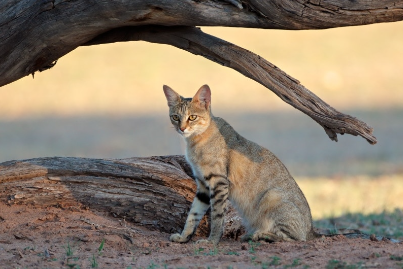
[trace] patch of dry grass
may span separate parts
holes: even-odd
[[[124,43],[80,48],[61,58],[53,69],[35,75],[35,80],[30,76],[0,88],[0,118],[6,118],[51,115],[107,114],[149,114],[166,108],[164,97],[161,89],[163,84],[168,84],[186,96],[190,96],[203,84],[207,83],[212,87],[214,106],[231,111],[264,111],[290,108],[267,89],[234,71],[202,58],[172,47],[141,42]],[[403,22],[313,31],[291,31],[218,28],[203,28],[203,30],[239,45],[260,55],[301,81],[301,83],[335,107],[341,109],[353,107],[357,108],[390,107],[403,105],[403,77],[400,72],[403,68],[403,52],[401,54]]]
[[[337,217],[347,213],[354,214],[354,213],[369,214],[387,212],[391,212],[398,208],[403,209],[403,175],[386,175],[375,178],[372,178],[364,176],[356,177],[332,178],[334,179],[323,178],[309,179],[310,178],[297,179],[298,183],[305,195],[310,205],[312,213],[314,219],[333,217]]]
[[[363,232],[369,234],[375,234],[401,240],[403,239],[403,175],[386,175],[375,178],[363,176],[355,177],[331,178],[299,179],[298,182],[310,205],[314,221],[314,227],[329,229],[337,233],[339,229],[345,228],[350,229],[358,229]]]
[[[397,208],[392,211],[383,211],[379,213],[369,213],[365,214],[361,213],[347,213],[340,216],[322,219],[314,221],[314,226],[318,228],[323,228],[338,233],[338,230],[343,228],[350,229],[357,229],[367,234],[374,234],[378,236],[383,236],[395,239],[402,240],[403,238],[403,211],[401,208]]]

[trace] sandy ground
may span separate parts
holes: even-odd
[[[403,243],[391,243],[387,240],[377,241],[366,239],[349,239],[344,236],[324,237],[309,242],[277,243],[243,243],[233,238],[223,238],[217,249],[209,245],[201,245],[190,242],[186,244],[169,243],[168,234],[148,230],[104,213],[93,212],[84,208],[58,208],[54,207],[43,209],[33,206],[11,205],[0,203],[0,268],[193,268],[384,268],[403,268]]]

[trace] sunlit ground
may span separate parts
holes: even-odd
[[[361,213],[365,214],[374,213],[380,213],[384,211],[390,212],[399,207],[402,208],[403,186],[403,175],[395,175],[393,176],[382,176],[373,178],[364,176],[334,178],[330,179],[326,178],[297,178],[297,181],[307,198],[311,208],[313,217],[317,219],[324,217],[332,217],[341,215],[347,213]]]
[[[213,113],[229,119],[231,124],[245,136],[272,150],[287,165],[306,195],[315,218],[337,216],[347,212],[371,213],[403,207],[403,145],[401,138],[403,127],[403,34],[403,22],[387,24],[314,31],[289,31],[217,28],[203,28],[203,30],[259,54],[298,80],[328,103],[341,111],[346,111],[372,125],[379,142],[373,147],[360,137],[342,136],[337,144],[329,140],[320,126],[283,102],[268,89],[230,69],[172,47],[141,42],[136,42],[79,48],[59,60],[53,69],[24,78],[0,89],[0,161],[48,156],[74,156],[103,158],[176,154],[183,152],[183,145],[169,125],[162,85],[167,84],[185,96],[191,97],[202,84],[209,84],[213,92]]]
[[[403,240],[403,206],[402,202],[403,192],[403,174],[375,177],[359,176],[355,177],[325,178],[297,178],[297,181],[305,195],[310,205],[315,227],[328,229],[336,233],[340,232],[339,229],[358,229],[362,232],[396,239]]]

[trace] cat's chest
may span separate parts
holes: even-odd
[[[222,174],[225,176],[227,170],[226,167],[227,166],[226,162],[227,158],[225,158],[225,154],[219,148],[201,147],[196,148],[187,148],[185,156],[188,162],[191,166],[194,174],[198,179],[203,180],[207,177],[212,174]]]
[[[185,156],[187,161],[190,165],[192,169],[194,176],[199,179],[204,179],[205,169],[203,169],[203,164],[202,160],[199,155],[201,154],[195,154],[195,152],[191,150],[187,149],[186,152]]]

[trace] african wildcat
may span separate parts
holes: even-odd
[[[185,242],[189,241],[207,210],[211,205],[211,230],[208,241],[217,244],[223,234],[223,222],[227,198],[231,201],[243,219],[247,233],[244,239],[249,240],[288,241],[298,240],[303,241],[318,237],[312,228],[312,219],[309,206],[302,192],[286,168],[275,155],[268,150],[242,137],[224,119],[211,115],[211,93],[209,87],[205,85],[200,88],[193,98],[184,98],[169,87],[164,85],[163,89],[168,102],[170,118],[175,128],[184,138],[186,142],[186,157],[192,168],[197,184],[197,192],[193,202],[182,233],[171,235],[170,240],[176,242]]]

